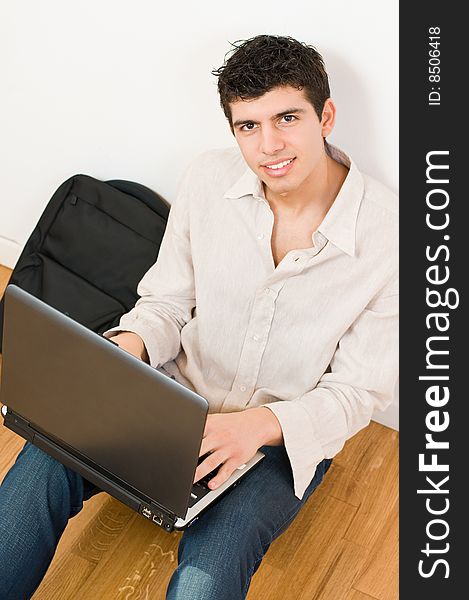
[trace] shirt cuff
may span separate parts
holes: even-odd
[[[304,427],[310,418],[308,413],[302,405],[293,401],[278,401],[261,405],[270,409],[279,420],[283,435],[285,448],[289,459],[292,471],[295,495],[301,500],[306,489],[314,477],[317,466],[325,457],[323,449],[319,442],[314,436],[312,427]]]
[[[105,331],[102,336],[109,339],[122,332],[130,332],[135,333],[141,337],[145,346],[149,359],[149,364],[156,368],[161,365],[160,364],[161,351],[155,339],[155,334],[151,331],[155,329],[153,325],[153,327],[146,326],[142,319],[126,321],[125,314],[121,319],[119,325]]]

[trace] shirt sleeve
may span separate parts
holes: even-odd
[[[191,255],[189,227],[190,214],[191,167],[189,167],[182,180],[176,198],[171,206],[167,224],[160,248],[157,260],[144,275],[137,287],[137,293],[140,297],[133,308],[121,317],[119,325],[105,331],[102,336],[110,338],[123,331],[134,332],[142,338],[148,354],[150,365],[155,368],[175,358],[180,351],[181,343],[180,330],[192,317],[192,311],[195,306],[195,292],[193,268]]]
[[[317,465],[325,458],[332,458],[342,449],[346,441],[369,423],[375,408],[384,410],[391,404],[398,375],[398,284],[396,279],[377,297],[369,304],[339,341],[328,371],[322,376],[314,389],[295,399],[274,401],[263,405],[273,411],[281,425],[285,447],[292,467],[295,495],[300,499],[314,476]]]

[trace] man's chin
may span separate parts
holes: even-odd
[[[287,195],[292,192],[294,192],[297,188],[296,184],[279,181],[263,181],[264,185],[269,191],[278,195]]]

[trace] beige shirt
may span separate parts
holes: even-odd
[[[351,168],[333,204],[312,237],[314,247],[289,251],[275,269],[270,242],[275,217],[264,195],[262,183],[247,166],[237,147],[206,152],[189,165],[172,207],[158,259],[141,280],[136,291],[140,297],[133,309],[121,317],[119,325],[105,332],[107,338],[122,330],[137,332],[144,341],[152,366],[162,369],[209,401],[209,413],[237,411],[263,405],[273,411],[280,423],[292,470],[295,495],[301,499],[319,462],[340,452],[346,440],[368,424],[374,408],[384,409],[391,403],[397,375],[398,353],[398,209],[396,196],[375,180],[361,173],[345,154],[333,146],[327,148],[333,158]]]

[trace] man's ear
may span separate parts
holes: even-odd
[[[324,138],[328,136],[331,132],[335,124],[336,108],[330,97],[325,102],[323,107],[321,123],[322,131],[322,137]]]

